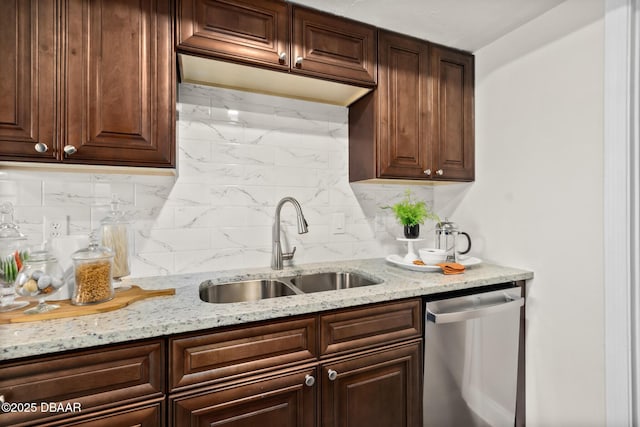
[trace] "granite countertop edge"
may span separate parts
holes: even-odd
[[[516,281],[533,279],[533,273],[527,270],[484,263],[467,268],[464,274],[446,275],[436,272],[420,272],[403,269],[377,258],[373,259],[308,264],[288,267],[278,272],[267,268],[241,269],[132,279],[128,280],[146,289],[176,288],[175,295],[141,300],[121,309],[105,313],[53,320],[0,325],[0,360],[7,360],[156,337],[160,337],[252,322],[313,313],[368,304],[422,296]],[[384,281],[379,285],[274,298],[253,302],[226,304],[210,304],[199,300],[199,287],[202,282],[220,283],[257,278],[274,278],[304,273],[324,272],[325,271],[346,271],[357,272]]]

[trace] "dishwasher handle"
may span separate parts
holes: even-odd
[[[427,305],[427,320],[434,323],[438,324],[460,322],[490,315],[517,308],[524,306],[524,297],[515,297],[505,294],[506,301],[495,304],[489,304],[476,306],[476,308],[471,310],[463,310],[452,312],[445,312],[439,313],[431,311]]]

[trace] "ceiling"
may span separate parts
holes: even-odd
[[[565,0],[292,0],[296,3],[374,25],[383,28],[410,35],[447,46],[473,52],[556,6]]]

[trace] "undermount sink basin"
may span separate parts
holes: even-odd
[[[274,279],[258,279],[217,284],[210,281],[203,282],[200,286],[200,299],[205,302],[212,303],[230,303],[256,301],[269,298],[352,288],[378,284],[382,282],[354,272],[323,272],[281,277]]]
[[[214,303],[227,303],[256,301],[264,299],[292,295],[297,293],[284,283],[277,280],[252,280],[245,281],[217,284],[206,282],[200,285],[200,299],[205,302]]]
[[[304,293],[310,293],[359,287],[373,285],[381,283],[380,281],[375,281],[357,273],[345,272],[326,272],[322,273],[316,273],[297,276],[290,278],[290,282]]]

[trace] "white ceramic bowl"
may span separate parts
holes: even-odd
[[[428,265],[434,265],[440,263],[445,262],[446,258],[446,250],[444,249],[428,248],[419,249],[419,255],[423,262]]]

